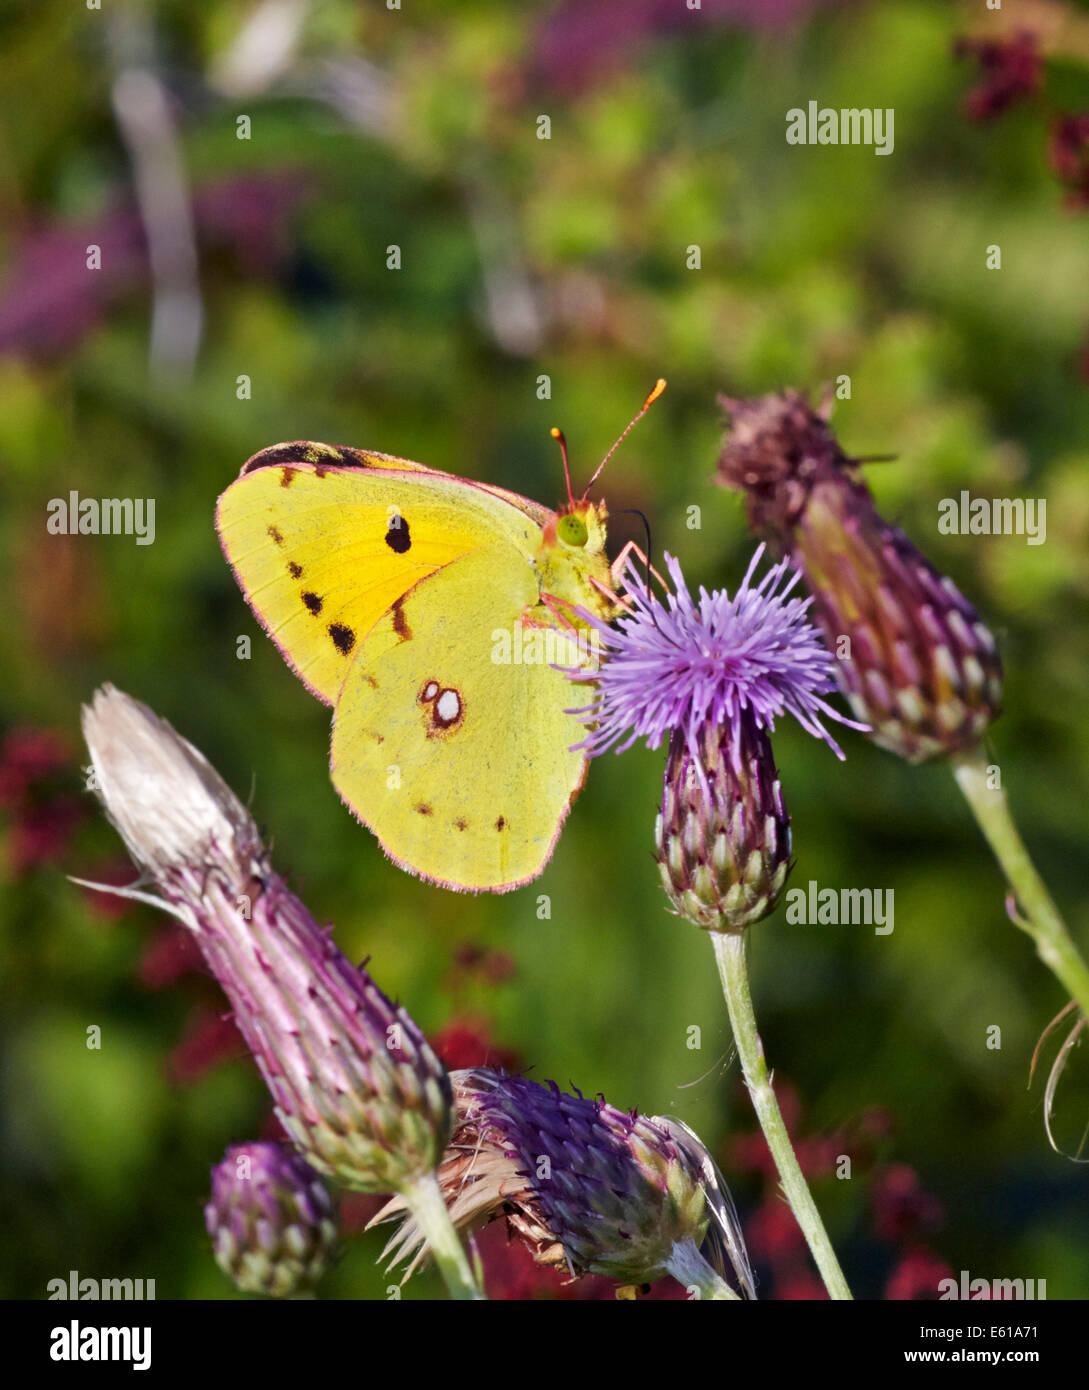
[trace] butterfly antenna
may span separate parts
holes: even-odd
[[[659,378],[651,392],[647,397],[641,409],[628,425],[605,456],[592,476],[582,495],[584,499],[609,460],[634,426],[646,414],[650,407],[663,393],[667,384],[665,378]]]
[[[551,436],[559,442],[562,456],[569,503],[574,507],[574,500],[569,465],[568,453],[566,440],[562,430],[553,426],[550,432]]]
[[[897,461],[900,456],[896,454],[875,454],[875,455],[852,457],[848,460],[852,464],[883,463]]]

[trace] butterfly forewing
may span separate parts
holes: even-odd
[[[492,492],[416,465],[393,469],[406,461],[344,450],[375,465],[345,467],[304,459],[300,452],[329,446],[291,445],[263,451],[277,460],[246,472],[220,497],[216,518],[223,549],[256,616],[309,689],[326,703],[333,704],[361,641],[381,615],[421,579],[472,550],[499,542],[513,545],[528,558],[540,543],[540,530],[532,519]],[[296,450],[294,461],[285,461],[284,450]]]

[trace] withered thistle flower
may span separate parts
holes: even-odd
[[[334,1259],[338,1236],[337,1225],[332,1199],[318,1175],[297,1152],[282,1144],[255,1142],[229,1147],[222,1161],[212,1170],[212,1196],[205,1208],[205,1220],[217,1264],[242,1292],[284,1298],[312,1290]]]
[[[772,540],[803,572],[814,598],[813,615],[836,657],[835,674],[857,717],[869,725],[874,742],[915,764],[975,744],[1001,709],[1001,667],[994,638],[951,580],[937,573],[903,532],[883,521],[854,461],[843,453],[828,423],[828,409],[813,410],[800,392],[788,391],[751,400],[720,399],[733,423],[718,464],[718,482],[744,494],[753,532]]]
[[[101,800],[132,856],[158,891],[150,900],[176,915],[191,931],[233,1007],[235,1020],[272,1094],[281,1124],[314,1168],[346,1187],[373,1192],[397,1190],[435,1169],[449,1133],[451,1096],[446,1072],[409,1014],[392,1004],[365,970],[352,964],[273,870],[252,817],[202,755],[146,707],[107,685],[83,711],[83,727]]]
[[[728,1265],[745,1297],[755,1297],[753,1277],[734,1205],[712,1159],[694,1133],[679,1121],[621,1111],[606,1103],[489,1068],[452,1072],[456,1109],[455,1131],[439,1170],[440,1186],[455,1226],[472,1229],[503,1216],[541,1265],[565,1267],[573,1277],[597,1273],[635,1285],[671,1274],[706,1297],[736,1297],[723,1280]],[[410,1258],[409,1274],[428,1253],[424,1236],[399,1199],[392,1200],[371,1224],[405,1217],[385,1250],[393,1265]]]
[[[783,890],[791,863],[790,827],[769,740],[777,715],[789,714],[843,757],[821,719],[851,724],[821,697],[834,687],[832,658],[806,614],[811,600],[790,596],[799,576],[785,561],[769,569],[758,583],[752,582],[764,549],[759,547],[735,595],[701,589],[697,600],[689,592],[677,560],[665,557],[674,590],[661,602],[632,563],[625,569],[625,612],[612,627],[597,623],[606,657],[592,677],[572,670],[571,679],[597,681],[591,704],[577,712],[591,728],[584,745],[592,754],[625,749],[640,737],[653,749],[670,740],[661,807],[656,826],[657,856],[665,889],[676,911],[707,930],[740,931],[771,912]]]

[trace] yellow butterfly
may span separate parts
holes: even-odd
[[[522,885],[541,874],[585,775],[584,728],[568,710],[579,698],[557,666],[585,666],[594,659],[596,634],[571,611],[576,604],[605,619],[616,613],[616,573],[606,557],[606,506],[572,496],[565,440],[554,430],[562,446],[569,501],[558,513],[504,489],[466,480],[387,454],[309,442],[278,444],[253,456],[218,501],[217,525],[224,553],[254,614],[312,693],[334,708],[331,777],[340,795],[400,867],[453,890],[503,892]],[[661,380],[601,466],[666,386]]]

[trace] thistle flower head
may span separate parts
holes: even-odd
[[[735,594],[701,588],[696,599],[690,593],[677,560],[667,554],[666,565],[675,590],[661,602],[630,559],[624,575],[626,611],[612,627],[598,624],[606,655],[598,672],[569,673],[572,679],[598,682],[591,704],[576,712],[592,728],[583,745],[595,756],[617,745],[620,753],[641,737],[653,750],[676,729],[697,759],[704,727],[727,728],[733,748],[739,747],[743,720],[750,716],[758,728],[772,730],[777,716],[791,713],[808,732],[826,741],[839,757],[843,755],[821,721],[824,716],[849,724],[821,695],[834,687],[831,656],[806,616],[810,600],[790,596],[799,576],[785,560],[769,569],[757,584],[752,581],[765,548],[760,546]]]
[[[843,756],[822,720],[828,718],[858,728],[824,700],[823,694],[834,687],[833,659],[806,613],[812,600],[791,596],[800,575],[786,559],[768,569],[758,582],[754,578],[765,549],[759,546],[737,591],[690,594],[677,560],[665,556],[674,589],[662,602],[630,561],[625,571],[625,611],[612,627],[598,624],[606,657],[593,675],[569,670],[571,680],[597,680],[592,702],[576,713],[591,727],[583,745],[596,755],[614,746],[621,752],[642,737],[652,749],[669,740],[661,810],[656,823],[656,848],[663,884],[676,912],[709,931],[740,931],[774,910],[790,870],[791,836],[769,738],[777,716],[788,714]]]
[[[156,892],[109,889],[148,900],[173,913],[188,927],[231,1003],[236,1022],[268,1086],[283,1127],[314,1168],[344,1186],[366,1191],[399,1190],[435,1168],[449,1133],[451,1095],[447,1074],[415,1022],[383,993],[364,968],[353,966],[273,869],[251,816],[199,752],[142,704],[107,686],[83,712],[83,731],[93,759],[94,779],[107,811]]]
[[[212,1195],[205,1208],[205,1219],[217,1264],[242,1292],[282,1297],[308,1291],[319,1281],[334,1257],[338,1232],[332,1200],[320,1178],[299,1154],[284,1145],[260,1142],[232,1146],[212,1172]]]
[[[753,531],[772,540],[803,572],[814,599],[812,615],[837,657],[833,671],[856,716],[869,727],[873,741],[914,763],[947,754],[978,741],[1001,706],[1001,667],[994,638],[952,581],[936,572],[905,534],[882,519],[853,459],[843,453],[828,423],[826,406],[815,412],[801,394],[792,391],[751,400],[721,400],[733,423],[719,461],[719,482],[744,494]]]
[[[456,1106],[455,1132],[439,1170],[440,1186],[455,1226],[473,1228],[503,1215],[540,1264],[565,1266],[574,1277],[593,1272],[631,1283],[648,1282],[672,1270],[687,1270],[700,1244],[720,1275],[729,1264],[743,1292],[753,1297],[753,1279],[738,1220],[728,1192],[709,1154],[691,1130],[676,1120],[621,1111],[606,1103],[486,1067],[452,1073]],[[386,1248],[394,1264],[412,1257],[411,1270],[427,1254],[419,1227],[407,1217]],[[404,1215],[404,1202],[395,1198],[374,1220],[385,1221]]]

